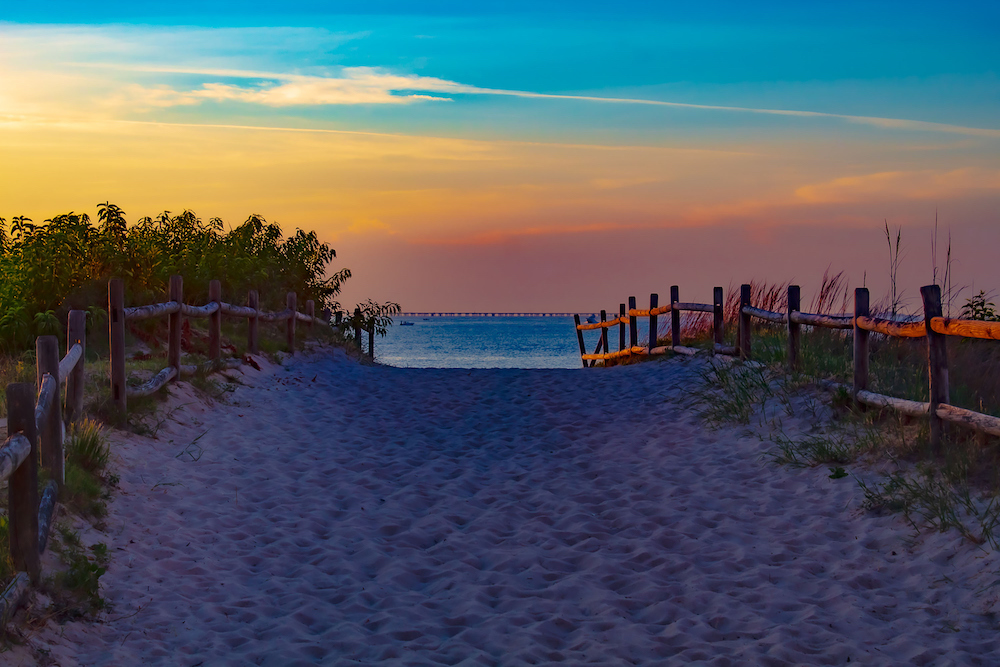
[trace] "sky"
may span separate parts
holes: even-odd
[[[408,311],[590,312],[679,285],[683,300],[710,301],[711,287],[759,281],[799,283],[808,301],[826,272],[845,271],[852,287],[866,285],[877,300],[889,289],[885,225],[902,230],[904,256],[899,281],[912,307],[918,306],[919,288],[941,273],[950,235],[955,283],[970,293],[1000,288],[1000,100],[1000,10],[996,3],[845,2],[675,3],[471,3],[181,2],[47,2],[0,8],[0,218],[26,214],[37,222],[70,210],[95,214],[98,202],[117,202],[131,219],[186,209],[236,225],[255,213],[292,230],[315,229],[354,273],[340,300],[347,306],[366,298],[397,301]],[[931,255],[936,219],[939,256]]]

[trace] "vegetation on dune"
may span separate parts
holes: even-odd
[[[59,334],[69,308],[88,309],[97,316],[103,312],[108,278],[121,277],[125,284],[127,304],[143,304],[163,301],[171,274],[183,275],[186,302],[207,303],[209,281],[220,279],[224,299],[242,304],[251,288],[259,291],[261,309],[283,310],[287,291],[296,291],[300,304],[311,298],[319,309],[342,310],[337,298],[344,282],[352,275],[348,268],[326,273],[336,256],[334,249],[319,240],[315,231],[298,230],[286,238],[279,226],[253,214],[243,223],[227,231],[219,217],[204,221],[189,209],[175,216],[166,211],[155,217],[145,217],[130,226],[122,209],[109,202],[99,205],[96,225],[87,214],[68,213],[51,218],[40,225],[22,216],[14,217],[9,225],[0,217],[0,319],[0,349],[9,354],[31,349],[36,335]],[[387,324],[384,318],[398,311],[398,305],[365,303],[364,313],[379,331]]]

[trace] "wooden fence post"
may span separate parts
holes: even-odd
[[[636,317],[629,315],[629,323],[630,347],[637,347],[637,322]],[[628,307],[630,311],[636,309],[636,299],[633,295],[628,298]]]
[[[76,422],[80,417],[82,413],[84,393],[86,346],[86,318],[87,312],[83,310],[71,310],[68,317],[67,330],[67,351],[79,343],[82,351],[81,358],[70,374],[67,380],[65,420],[67,424]]]
[[[855,406],[860,410],[865,410],[865,404],[857,399],[858,391],[868,390],[869,368],[869,331],[859,328],[856,317],[870,315],[869,292],[867,288],[856,288],[854,310],[855,319],[853,330],[853,390]]]
[[[793,372],[799,368],[800,336],[800,324],[792,322],[792,311],[796,312],[800,311],[800,287],[797,285],[788,285],[787,292],[788,364],[789,370]]]
[[[619,309],[619,345],[618,350],[621,351],[625,348],[626,332],[624,319],[626,316],[626,304],[622,303]]]
[[[579,314],[574,314],[574,318],[582,362],[584,368],[588,367],[587,361],[583,357],[586,353],[585,343],[583,333],[579,328],[581,323]]]
[[[312,335],[315,315],[315,304],[314,300],[306,300],[306,314],[310,319],[306,326],[308,334]]]
[[[214,313],[209,316],[209,359],[213,361],[218,361],[221,357],[221,328],[222,316],[221,303],[222,299],[221,288],[221,282],[218,280],[212,280],[209,284],[209,301],[218,303],[219,307]]]
[[[294,354],[295,350],[296,318],[297,304],[296,292],[288,292],[286,296],[286,309],[291,311],[287,322],[286,337],[286,343],[290,354]]]
[[[748,360],[751,358],[750,350],[751,330],[750,332],[751,322],[750,315],[743,313],[743,307],[750,306],[751,296],[751,286],[748,284],[741,285],[739,317],[738,346],[741,359]]]
[[[947,360],[946,335],[935,332],[931,326],[932,317],[943,317],[940,288],[937,284],[921,287],[927,336],[928,354],[930,439],[930,443],[935,455],[940,453],[945,427],[944,422],[936,413],[938,405],[949,403],[949,376]]]
[[[259,298],[257,290],[250,290],[248,294],[248,307],[254,310],[255,314],[248,318],[248,350],[250,354],[258,354],[259,346],[258,330],[259,318]]]
[[[31,446],[31,454],[12,474],[8,482],[8,529],[10,551],[15,571],[24,570],[36,585],[40,577],[40,565],[38,543],[38,508],[39,504],[37,463],[38,459],[37,435],[35,426],[34,411],[36,394],[33,383],[13,383],[6,386],[8,417],[8,434],[22,433],[28,440]]]
[[[608,331],[607,327],[602,327],[601,332],[601,337],[603,349],[605,354],[609,353],[608,338]],[[606,311],[602,309],[600,312],[601,316],[601,322],[605,324],[607,320]],[[608,359],[604,361],[604,366],[613,365],[608,363]]]
[[[651,354],[652,349],[656,347],[657,331],[657,316],[651,313],[649,319],[649,335],[648,348]],[[658,307],[658,294],[652,293],[650,296],[650,311]]]
[[[108,311],[109,331],[110,375],[112,399],[119,423],[123,425],[127,412],[126,391],[125,346],[124,287],[122,279],[110,279],[108,288],[109,300]]]
[[[181,347],[181,336],[183,317],[183,313],[179,310],[169,315],[168,334],[168,366],[176,368],[178,372],[172,381],[178,381],[180,373]],[[169,280],[169,300],[183,305],[183,278],[179,275],[172,275]]]
[[[375,323],[374,318],[369,324],[368,335],[369,353],[369,357],[374,361],[374,343],[375,327]]]
[[[722,287],[714,287],[713,292],[713,337],[715,345],[722,345],[724,340],[724,293]]]
[[[680,311],[674,308],[679,301],[679,287],[675,285],[670,287],[671,319],[671,346],[677,346],[681,345],[681,326]]]
[[[38,435],[42,465],[49,470],[49,474],[61,491],[65,483],[64,468],[61,387],[59,380],[59,345],[57,336],[52,335],[36,337],[36,386],[41,389],[44,375],[51,375],[56,381],[54,395],[41,431]]]
[[[359,307],[356,307],[354,314],[354,334],[359,353],[362,351],[361,326],[361,311]]]

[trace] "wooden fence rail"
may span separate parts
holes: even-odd
[[[924,316],[919,320],[904,320],[873,317],[870,312],[868,289],[855,289],[854,315],[808,313],[800,311],[800,287],[789,285],[785,313],[752,306],[750,284],[741,285],[735,347],[723,345],[724,320],[722,287],[714,287],[712,304],[679,302],[677,286],[672,286],[670,305],[657,306],[657,294],[651,294],[650,308],[637,310],[635,297],[629,297],[628,310],[622,303],[619,318],[602,322],[581,324],[578,315],[574,317],[584,367],[593,366],[600,360],[606,365],[629,356],[649,356],[672,352],[690,355],[698,351],[680,344],[680,315],[682,311],[713,313],[713,353],[737,356],[745,360],[751,359],[752,323],[754,319],[786,326],[788,331],[787,361],[791,371],[799,368],[800,325],[853,331],[853,383],[843,386],[850,391],[858,405],[892,409],[906,415],[929,417],[931,429],[930,443],[936,452],[940,450],[946,422],[958,424],[982,433],[1000,436],[1000,418],[950,405],[946,343],[948,335],[1000,341],[1000,323],[946,318],[942,316],[940,288],[934,284],[921,288]],[[869,337],[871,333],[893,337],[926,338],[928,351],[929,402],[920,402],[878,394],[868,390],[869,358]],[[656,316],[671,313],[671,345],[657,346]],[[583,330],[602,329],[602,339],[594,353],[586,354]],[[649,339],[646,347],[637,346],[637,322],[638,317],[649,317]],[[622,326],[618,352],[607,349],[607,327]],[[624,330],[626,318],[630,328],[630,345],[625,345]]]
[[[151,395],[182,376],[193,374],[204,368],[239,366],[238,360],[221,360],[221,322],[223,316],[245,318],[248,322],[248,352],[255,355],[259,350],[258,321],[275,322],[286,321],[286,345],[289,352],[294,353],[297,322],[304,322],[311,330],[313,323],[330,324],[316,318],[314,301],[306,301],[306,313],[297,312],[297,295],[290,291],[286,296],[286,309],[276,312],[258,310],[259,298],[256,291],[249,291],[246,307],[222,302],[221,283],[217,280],[209,281],[209,303],[199,306],[183,303],[183,277],[176,275],[170,277],[168,302],[131,307],[124,307],[124,283],[118,279],[109,280],[109,316],[111,359],[111,381],[112,397],[120,419],[125,419],[128,398]],[[163,316],[169,317],[167,365],[142,385],[130,387],[126,385],[125,357],[125,322]],[[208,362],[201,367],[181,364],[181,330],[184,318],[207,318],[209,322]]]
[[[36,339],[36,383],[13,383],[6,386],[8,436],[0,448],[0,482],[7,481],[9,547],[16,575],[0,593],[0,627],[7,622],[29,586],[38,583],[40,576],[40,555],[44,552],[59,494],[65,492],[65,463],[64,434],[67,427],[80,419],[83,409],[86,349],[86,310],[73,310],[68,313],[66,353],[60,360],[56,336],[42,336]],[[255,354],[258,350],[258,321],[286,321],[286,344],[293,353],[297,322],[303,322],[310,332],[315,324],[329,325],[327,320],[316,319],[314,301],[306,301],[306,313],[296,311],[296,294],[288,293],[285,310],[275,313],[258,310],[258,292],[250,291],[245,307],[222,302],[220,281],[210,282],[208,304],[197,306],[183,303],[183,282],[180,276],[170,277],[168,302],[125,308],[123,281],[116,279],[109,280],[108,293],[112,398],[124,419],[127,397],[151,394],[182,375],[193,374],[202,368],[239,365],[240,359],[221,360],[221,319],[224,315],[248,319],[248,349]],[[125,348],[125,322],[168,316],[168,365],[140,387],[126,387]],[[183,317],[209,318],[209,362],[202,366],[180,364]],[[49,482],[39,491],[39,465],[46,469]]]
[[[40,578],[40,557],[46,547],[56,503],[65,483],[64,427],[78,420],[82,412],[86,333],[86,311],[74,310],[69,313],[67,325],[67,354],[60,360],[58,340],[55,336],[42,336],[36,339],[36,383],[13,383],[6,386],[8,436],[0,449],[0,482],[6,481],[8,489],[8,533],[11,558],[16,574],[0,594],[0,624],[6,624],[30,584],[37,584]],[[39,493],[39,464],[47,470],[49,480]],[[66,393],[61,392],[65,382]]]

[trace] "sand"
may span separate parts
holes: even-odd
[[[830,480],[826,468],[795,470],[761,461],[766,443],[737,429],[708,430],[685,398],[703,361],[681,359],[603,370],[426,370],[364,366],[329,351],[257,370],[245,369],[228,405],[189,403],[171,413],[154,438],[115,436],[120,490],[111,501],[106,533],[86,532],[84,540],[108,542],[113,558],[100,586],[111,607],[97,622],[49,623],[7,658],[8,664],[32,664],[35,655],[57,665],[532,665],[560,663],[578,665],[996,664],[1000,640],[994,610],[1000,590],[997,558],[951,532],[915,536],[898,516],[873,517],[860,509],[860,491],[851,479]],[[196,401],[182,386],[173,402]]]

